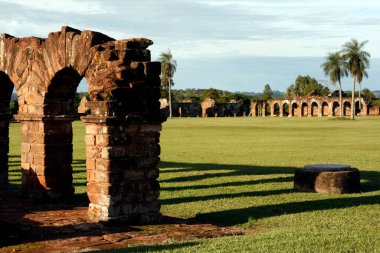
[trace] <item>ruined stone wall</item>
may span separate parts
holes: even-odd
[[[90,31],[81,31],[68,27],[62,27],[61,31],[52,33],[45,39],[32,37],[26,38],[18,38],[5,34],[0,37],[0,89],[8,91],[9,87],[16,87],[20,111],[16,117],[21,123],[22,134],[21,161],[23,191],[27,195],[39,198],[67,198],[73,194],[72,177],[72,110],[76,89],[81,79],[86,76],[91,101],[87,103],[92,114],[81,118],[86,125],[86,146],[88,186],[88,193],[90,201],[89,214],[92,219],[105,221],[112,220],[121,220],[131,222],[147,222],[159,219],[158,185],[159,133],[163,119],[160,115],[160,62],[150,62],[150,51],[146,48],[153,43],[147,39],[130,39],[117,41],[101,33]],[[8,147],[8,120],[1,115],[6,105],[0,104],[0,142]],[[5,148],[0,150],[0,182],[6,182],[4,158],[8,152]]]
[[[263,101],[251,101],[251,113],[252,117],[264,117],[268,116],[291,117],[316,116],[320,117],[325,116],[339,116],[340,111],[339,102],[339,98],[335,97],[307,96],[302,97],[297,97],[293,99],[274,99]],[[356,115],[368,115],[368,107],[364,99],[355,98],[355,103],[357,104],[360,102],[362,106],[361,110],[356,106]],[[348,116],[351,112],[351,98],[342,98],[342,105],[343,115]]]
[[[371,115],[376,116],[380,115],[380,107],[376,106],[374,107],[370,107],[369,110],[368,114]]]
[[[172,104],[172,111],[173,117],[201,117],[202,115],[202,109],[200,103],[194,102],[177,102]]]
[[[247,109],[240,103],[232,102],[234,103],[216,103],[215,100],[211,99],[212,98],[207,98],[201,103],[202,111],[202,117],[225,117],[240,116],[244,116],[246,113]]]

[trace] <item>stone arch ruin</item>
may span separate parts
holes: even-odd
[[[310,116],[316,116],[320,117],[325,116],[339,116],[339,97],[307,96],[301,96],[290,101],[288,100],[274,99],[263,101],[252,101],[251,106],[251,115],[254,117],[276,116],[285,117],[283,116],[292,117],[297,116],[301,117]],[[379,115],[380,110],[374,111],[371,107],[370,109],[364,99],[360,99],[361,107],[361,111],[358,110],[359,98],[356,98],[356,115]],[[343,115],[348,116],[351,112],[351,98],[342,98],[342,105]],[[270,114],[268,115],[269,110]]]
[[[90,31],[81,31],[65,26],[60,31],[51,33],[45,39],[33,37],[17,38],[3,33],[0,39],[0,184],[4,186],[8,182],[9,118],[7,114],[13,86],[18,94],[19,111],[15,118],[21,123],[22,135],[21,157],[22,187],[24,193],[35,198],[66,198],[72,196],[74,192],[72,181],[72,113],[73,101],[79,81],[85,77],[89,86],[90,100],[87,104],[91,111],[90,115],[80,118],[86,124],[86,153],[87,191],[90,202],[88,213],[94,221],[104,221],[117,220],[129,222],[156,222],[160,217],[158,166],[160,151],[159,140],[161,124],[164,120],[160,115],[160,62],[151,62],[149,47],[153,41],[144,38],[120,40],[116,40],[98,32]]]

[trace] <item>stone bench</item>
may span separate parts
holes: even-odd
[[[311,165],[305,165],[303,169],[298,169],[295,171],[294,184],[294,189],[301,191],[323,193],[333,193],[337,194],[350,193],[360,193],[360,177],[359,170],[355,168],[351,168],[349,165],[337,164],[313,164]]]

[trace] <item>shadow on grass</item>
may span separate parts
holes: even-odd
[[[289,177],[279,177],[267,179],[250,180],[242,181],[236,181],[226,182],[215,184],[192,185],[179,186],[171,187],[166,186],[160,188],[166,191],[190,190],[205,189],[219,187],[242,186],[246,186],[254,184],[272,183],[289,182],[293,181],[293,176]],[[219,175],[217,174],[212,174],[214,177]]]
[[[153,251],[157,252],[171,250],[176,250],[176,251],[187,247],[191,247],[199,245],[199,243],[197,242],[182,242],[177,243],[166,244],[156,245],[148,245],[129,247],[121,249],[116,249],[106,250],[100,251],[106,253],[136,252],[149,252]]]
[[[246,197],[263,197],[273,195],[286,194],[292,192],[289,190],[270,190],[268,191],[252,191],[248,192],[230,193],[224,193],[213,195],[184,197],[180,198],[166,199],[161,200],[161,204],[168,205],[177,204],[190,202],[205,201],[221,199],[237,198]]]
[[[169,173],[194,172],[200,174],[188,176],[171,178],[160,181],[166,183],[187,183],[187,185],[172,186],[168,187],[163,186],[161,190],[168,191],[191,190],[199,190],[217,187],[226,187],[241,186],[264,183],[289,182],[293,182],[293,177],[295,168],[283,167],[266,167],[235,165],[211,164],[198,164],[166,162],[161,162],[161,173]],[[251,219],[258,219],[287,214],[293,214],[312,211],[354,207],[364,205],[371,205],[380,204],[380,195],[370,196],[345,195],[341,198],[336,198],[338,195],[331,195],[331,199],[308,201],[304,201],[273,205],[259,206],[206,213],[197,215],[196,219],[201,222],[206,223],[210,223],[225,226],[231,226],[245,223]],[[220,194],[201,196],[189,196],[177,198],[160,200],[165,205],[170,205],[190,202],[214,200],[217,199],[247,197],[263,197],[272,195],[287,194],[292,194],[293,189],[280,189],[234,193],[226,193],[221,189]],[[371,192],[380,190],[380,172],[374,171],[361,171],[361,184],[362,192]],[[273,175],[273,178],[264,179],[258,180],[234,181],[234,177],[243,175]],[[216,177],[230,177],[224,182],[217,184],[197,184],[197,181],[208,179],[218,178]],[[225,172],[216,172],[219,170],[225,170]],[[216,173],[210,172],[215,170]]]
[[[338,198],[332,199],[309,201],[303,201],[290,203],[252,207],[214,212],[196,215],[198,216],[196,218],[203,222],[211,223],[226,226],[231,226],[248,222],[251,219],[259,219],[282,215],[324,210],[338,209],[343,208],[355,207],[363,205],[378,205],[380,202],[380,196],[366,196],[364,197]]]
[[[213,178],[218,177],[226,177],[246,175],[266,175],[293,174],[295,167],[273,167],[269,166],[265,167],[259,166],[235,165],[213,164],[202,164],[180,163],[161,161],[160,164],[160,174],[169,173],[194,172],[200,172],[196,175],[186,176],[180,176],[168,179],[161,180],[159,182],[168,183],[191,182],[201,180]],[[278,179],[287,181],[289,177],[285,178]],[[218,171],[219,169],[225,172],[210,172],[213,171]],[[277,179],[268,179],[276,182],[277,182]],[[258,183],[265,180],[258,180],[257,183]]]

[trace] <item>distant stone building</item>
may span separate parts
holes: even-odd
[[[290,117],[299,116],[297,117],[310,116],[339,116],[340,114],[339,97],[333,96],[302,96],[292,99],[275,99],[260,101],[251,101],[251,113],[252,117],[264,117],[269,116]],[[355,106],[356,110],[355,115],[379,115],[379,108],[370,108],[363,98],[355,98]],[[343,104],[342,108],[344,117],[351,114],[351,98],[345,98],[341,99]],[[361,106],[359,110],[359,102]]]
[[[180,102],[176,102],[172,103],[172,116],[175,117],[198,117],[202,116],[202,109],[200,103],[192,101],[193,100],[184,100]],[[169,104],[167,99],[163,97],[160,101],[161,107],[160,105],[161,111],[161,113],[167,116],[169,116]]]
[[[201,103],[190,100],[184,100],[180,102],[176,102],[172,103],[172,116],[175,117],[224,117],[243,116],[248,114],[249,110],[242,104],[235,101],[231,101],[230,103],[216,103],[216,101],[210,98],[207,98]],[[169,107],[167,99],[160,99],[161,107],[161,113],[167,116],[169,115]]]
[[[247,109],[244,105],[235,101],[230,101],[230,103],[216,103],[215,99],[207,98],[201,103],[202,109],[202,117],[227,117],[238,116],[242,116],[246,115]]]

